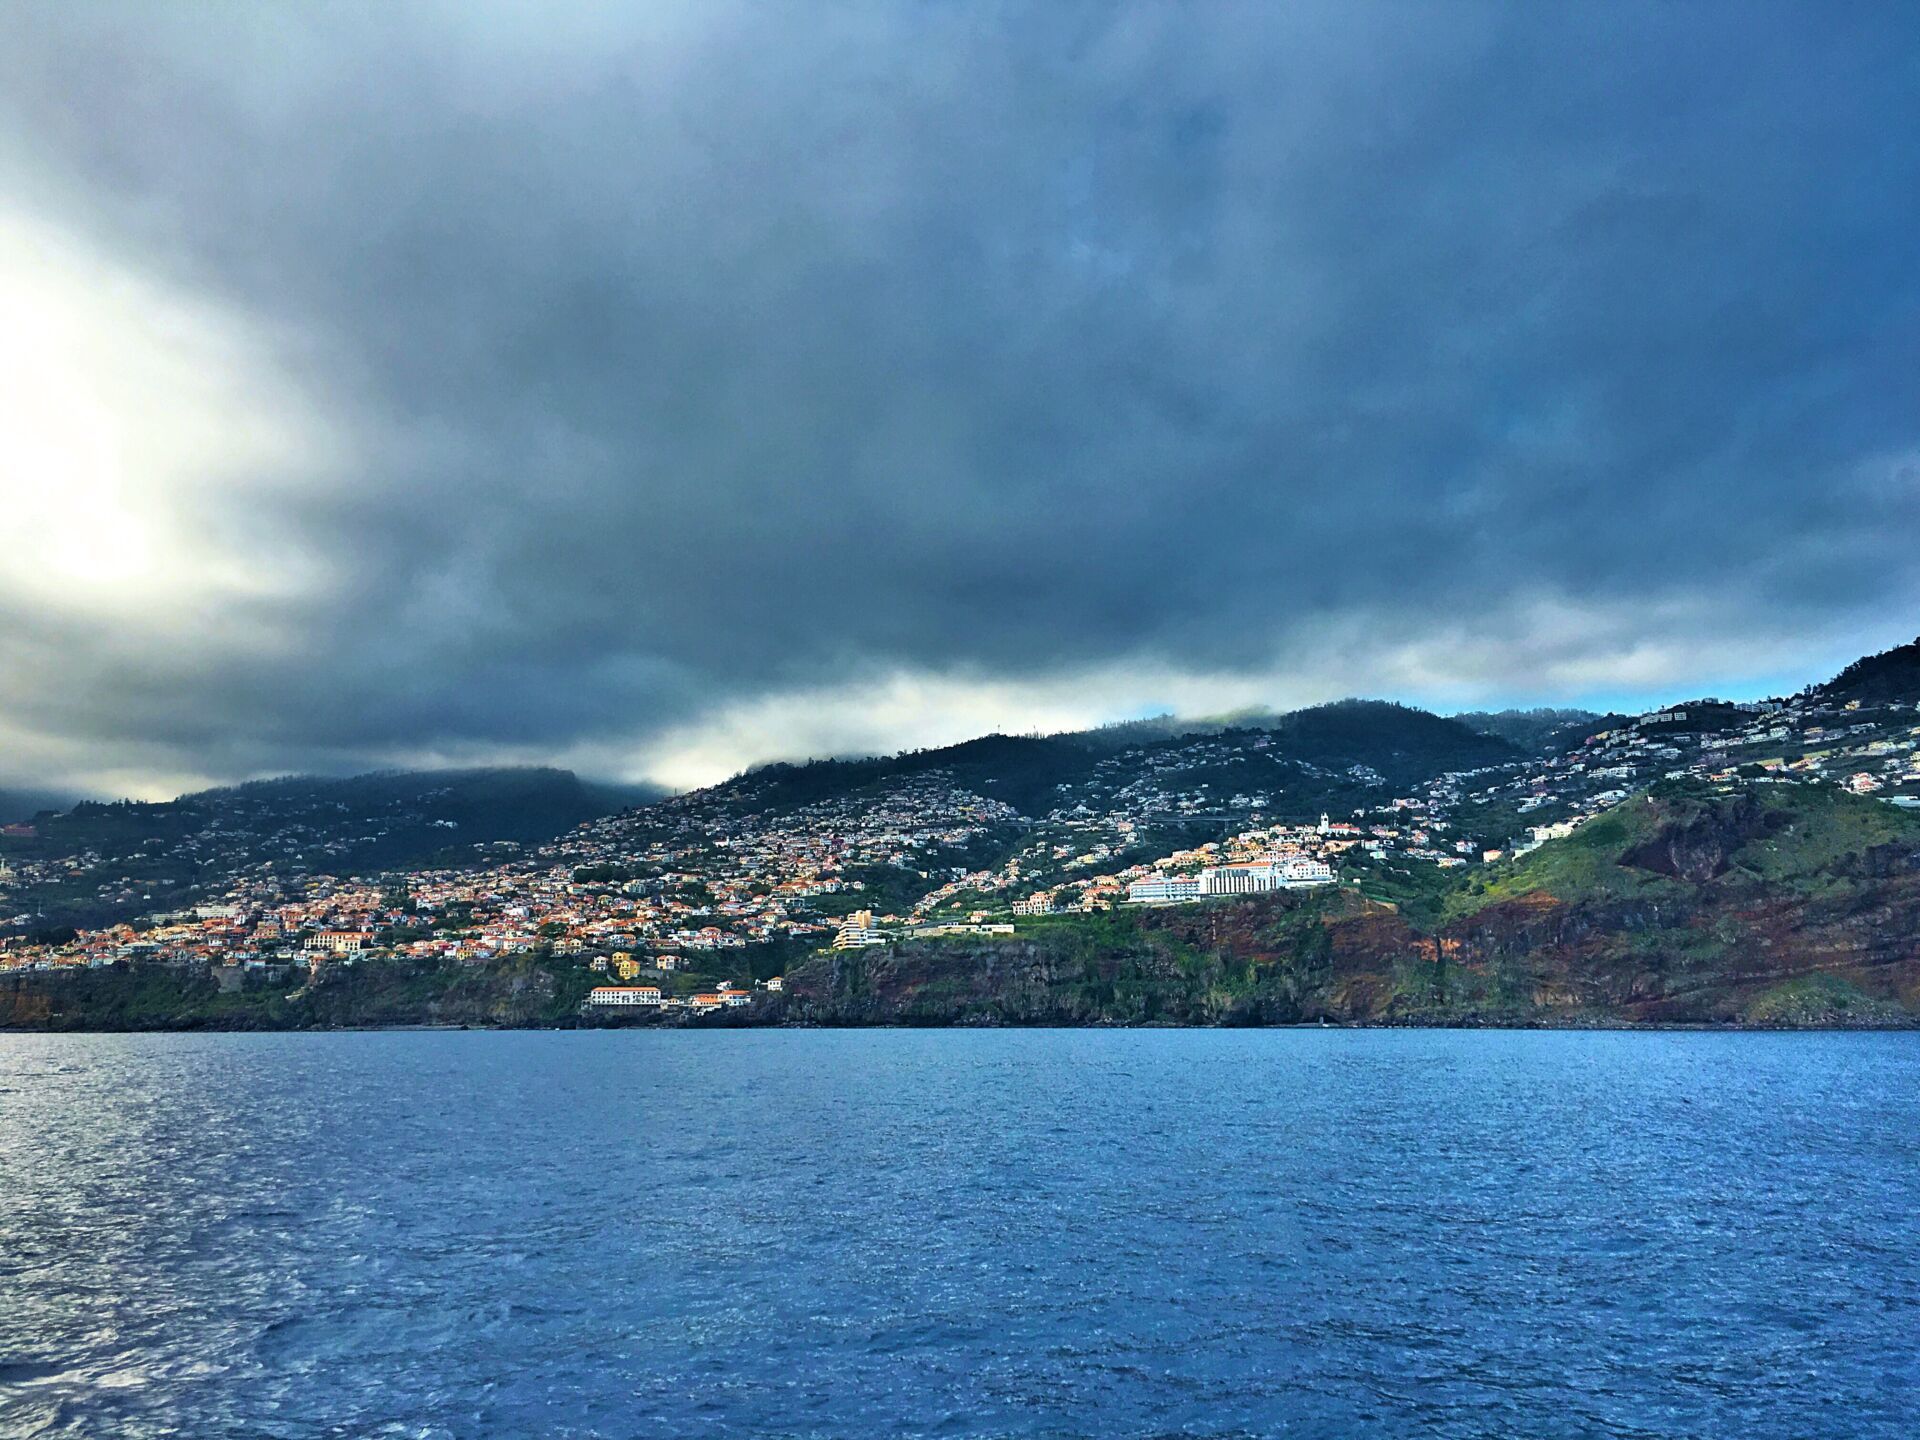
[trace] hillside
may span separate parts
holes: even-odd
[[[1920,1019],[1920,819],[1822,787],[1786,785],[1732,793],[1677,785],[1631,800],[1571,837],[1452,885],[1424,924],[1406,910],[1345,890],[1309,896],[1258,896],[1187,907],[1059,918],[1004,941],[945,940],[816,957],[793,971],[775,1019],[800,1023],[1486,1023],[1911,1024]]]
[[[1283,739],[1288,757],[1339,768],[1359,763],[1404,780],[1410,775],[1425,779],[1448,770],[1467,770],[1511,760],[1538,735],[1540,717],[1556,717],[1555,725],[1593,717],[1583,711],[1510,711],[1495,715],[1445,717],[1395,702],[1352,698],[1289,712],[1252,708],[1220,716],[1189,719],[1168,715],[1123,722],[1052,738],[1078,746],[1107,752],[1150,747],[1184,739],[1261,732]],[[1504,728],[1517,728],[1528,740],[1504,733]]]
[[[1070,787],[1093,772],[1097,758],[1087,747],[1065,737],[1043,738],[993,734],[950,746],[904,752],[895,756],[773,764],[758,767],[714,789],[713,794],[723,802],[738,799],[760,809],[791,809],[876,788],[901,778],[941,773],[959,785],[1029,813],[1048,809],[1063,784]]]
[[[653,791],[592,786],[565,769],[490,768],[446,771],[386,772],[347,778],[287,777],[192,793],[167,802],[82,802],[61,813],[36,818],[28,835],[0,836],[0,856],[13,875],[0,890],[0,929],[32,930],[105,923],[187,905],[252,871],[342,875],[434,865],[472,865],[544,841],[581,823],[656,795]]]
[[[1529,754],[1549,753],[1571,742],[1576,744],[1588,734],[1626,718],[1618,716],[1605,716],[1582,708],[1542,708],[1460,712],[1450,717],[1477,733],[1502,739]]]
[[[1351,699],[1289,713],[1268,727],[1289,757],[1332,768],[1361,765],[1380,773],[1391,784],[1405,786],[1445,772],[1465,772],[1519,760],[1519,747],[1496,735],[1475,731],[1460,721],[1392,702]]]
[[[1132,770],[1164,768],[1153,761],[1186,750],[1214,756],[1222,744],[1241,751],[1254,739],[1270,758],[1339,772],[1357,766],[1380,774],[1387,783],[1410,784],[1449,771],[1466,771],[1517,760],[1521,751],[1510,741],[1423,710],[1386,701],[1346,700],[1286,713],[1257,711],[1215,720],[1185,721],[1167,717],[1045,737],[992,735],[955,745],[882,757],[761,766],[718,788],[722,793],[752,794],[757,803],[776,807],[801,805],[852,792],[895,777],[941,772],[960,784],[1034,815],[1044,814],[1091,779],[1118,756],[1138,756]]]
[[[1920,1022],[1920,816],[1818,784],[1709,785],[1691,781],[1661,784],[1528,854],[1408,886],[1366,866],[1328,890],[1228,897],[1193,905],[1033,917],[1008,936],[952,934],[839,952],[799,943],[714,953],[671,982],[687,990],[785,973],[785,991],[759,993],[750,1011],[713,1017],[601,1016],[593,1023],[964,1024],[1914,1025]],[[0,976],[0,1025],[65,1028],[267,1028],[394,1024],[573,1025],[596,972],[589,954],[559,955],[546,947],[468,962],[426,956],[325,967],[309,984],[301,967],[278,964],[227,986],[206,969],[123,961],[105,969]]]
[[[556,975],[627,973],[656,958],[716,965],[770,946],[799,960],[839,940],[868,953],[798,963],[793,999],[768,1004],[803,1019],[966,1018],[995,995],[990,1018],[1080,1015],[1090,1020],[1315,1018],[1458,1023],[1756,1019],[1765,1013],[1897,1018],[1909,1004],[1897,963],[1920,929],[1906,909],[1904,860],[1920,817],[1920,714],[1906,699],[1865,701],[1810,688],[1780,701],[1691,700],[1628,717],[1535,712],[1449,718],[1385,702],[1352,700],[1195,732],[996,736],[901,755],[770,765],[638,808],[563,771],[481,771],[262,782],[155,805],[83,805],[0,836],[0,973],[174,969],[185,983],[214,970],[302,977],[346,945],[353,966],[419,979],[421,1004],[467,969],[542,957]],[[1224,903],[1277,880],[1337,883],[1340,898],[1270,898]],[[1850,666],[1845,683],[1892,695],[1898,656]],[[1260,970],[1321,944],[1336,964],[1326,975]],[[1181,913],[1142,911],[1128,900],[1215,896]]]
[[[1920,703],[1920,638],[1912,642],[1855,661],[1832,679],[1814,688],[1814,693],[1828,700],[1872,705]]]
[[[647,888],[676,919],[663,933],[703,928],[715,897],[747,939],[816,932],[855,908],[900,915],[1001,904],[1040,885],[1144,863],[1179,847],[1217,842],[1257,824],[1392,811],[1395,800],[1446,774],[1519,763],[1513,746],[1426,712],[1381,702],[1350,701],[1273,718],[1261,728],[1175,736],[1117,749],[1080,738],[989,735],[965,743],[883,757],[762,766],[710,788],[645,807],[558,770],[489,770],[383,774],[341,779],[291,777],[190,794],[165,803],[86,802],[0,840],[0,929],[34,945],[98,950],[83,934],[200,906],[237,905],[250,916],[344,892],[312,883],[326,876],[378,888],[386,874],[520,867],[506,887],[547,886],[532,874],[575,874]],[[797,872],[801,896],[779,895],[776,885]]]
[[[780,910],[775,923],[802,926],[858,908],[896,917],[948,918],[998,906],[1051,885],[1078,885],[1187,847],[1219,843],[1259,825],[1316,823],[1325,815],[1374,815],[1410,834],[1408,798],[1444,775],[1501,771],[1522,761],[1514,746],[1424,711],[1382,702],[1347,701],[1274,718],[1265,728],[1178,735],[1119,747],[1073,735],[1039,737],[988,736],[962,744],[883,757],[762,766],[721,784],[583,827],[555,841],[543,854],[585,876],[649,885],[691,873],[745,907]],[[792,904],[766,898],[774,876],[796,874],[809,893]]]
[[[1094,806],[1107,795],[1152,776],[1166,788],[1232,783],[1235,787],[1295,790],[1286,813],[1308,816],[1330,806],[1343,809],[1369,786],[1409,786],[1445,773],[1513,763],[1522,756],[1511,742],[1416,708],[1382,701],[1347,700],[1284,714],[1262,712],[1240,724],[1157,720],[1047,737],[991,735],[956,745],[881,757],[761,766],[704,793],[714,802],[762,812],[786,810],[862,793],[878,793],[902,778],[934,774],[1036,819],[1080,805]]]

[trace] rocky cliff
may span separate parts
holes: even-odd
[[[592,975],[522,957],[478,966],[392,962],[329,967],[315,983],[307,984],[304,970],[278,977],[252,975],[223,982],[215,972],[143,964],[63,973],[26,972],[0,976],[0,1029],[76,1030],[303,1029],[421,1025],[546,1026],[574,1024]]]

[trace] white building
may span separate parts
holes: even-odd
[[[1291,887],[1312,886],[1333,883],[1335,876],[1332,867],[1324,861],[1309,857],[1299,857],[1280,861],[1276,867],[1280,872],[1283,885]]]
[[[1237,865],[1207,867],[1191,877],[1159,876],[1130,883],[1127,898],[1130,903],[1162,904],[1177,903],[1212,896],[1264,893],[1285,889],[1302,888],[1334,883],[1335,875],[1330,865],[1317,859],[1302,856]]]
[[[1179,877],[1173,876],[1160,876],[1132,882],[1128,887],[1128,903],[1162,904],[1175,903],[1201,898],[1202,882],[1198,876]]]
[[[1259,861],[1246,865],[1211,867],[1200,871],[1203,895],[1215,895],[1258,893],[1332,883],[1334,879],[1333,869],[1323,861],[1307,857],[1290,857],[1273,861]]]
[[[1278,888],[1280,883],[1275,868],[1267,863],[1205,868],[1200,873],[1201,893],[1208,896],[1267,892]]]
[[[659,986],[646,985],[642,986],[601,986],[590,989],[587,1003],[597,1006],[628,1007],[633,1006],[660,1006],[663,1002],[663,996]]]
[[[863,909],[852,912],[841,925],[831,948],[838,949],[861,948],[886,944],[887,940],[884,934],[874,926],[872,911]]]

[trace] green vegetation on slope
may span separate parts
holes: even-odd
[[[1761,1026],[1797,1027],[1902,1023],[1908,1018],[1900,1007],[1866,994],[1855,984],[1839,976],[1822,974],[1799,977],[1768,988],[1748,1002],[1743,1017],[1748,1023]]]
[[[1038,919],[1014,937],[940,939],[875,950],[817,955],[789,974],[790,993],[777,1018],[818,1024],[1275,1024],[1319,1018],[1331,960],[1324,918],[1343,909],[1346,897],[1324,896],[1241,899],[1171,911],[1126,910]]]
[[[1667,782],[1626,800],[1584,824],[1569,837],[1549,842],[1532,853],[1473,870],[1444,898],[1440,914],[1444,922],[1462,919],[1500,902],[1538,895],[1568,902],[1680,899],[1696,884],[1765,885],[1777,896],[1807,897],[1846,882],[1849,858],[1890,843],[1920,840],[1920,816],[1821,784],[1773,784],[1729,792],[1696,781]]]
[[[1564,900],[1658,897],[1674,888],[1669,878],[1622,866],[1618,859],[1637,839],[1649,834],[1656,819],[1643,798],[1638,796],[1587,822],[1566,839],[1549,842],[1528,855],[1510,858],[1471,870],[1441,897],[1438,918],[1444,922],[1458,920],[1501,902],[1538,894]]]
[[[1627,717],[1601,714],[1581,709],[1537,707],[1529,709],[1509,709],[1495,712],[1483,711],[1459,712],[1450,717],[1478,733],[1494,736],[1507,741],[1530,755],[1544,754],[1578,742],[1586,736],[1622,721]]]
[[[1443,908],[1459,888],[1458,871],[1441,868],[1429,862],[1410,858],[1374,859],[1357,849],[1342,858],[1343,880],[1368,899],[1392,906],[1417,928],[1431,929],[1441,918]]]

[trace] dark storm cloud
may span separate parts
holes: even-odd
[[[121,746],[156,745],[213,772],[460,746],[534,747],[648,733],[730,701],[895,668],[1041,678],[1084,663],[1273,672],[1355,625],[1403,643],[1515,614],[1543,594],[1610,616],[1606,644],[1632,645],[1678,610],[1783,636],[1872,616],[1911,632],[1920,273],[1913,264],[1920,172],[1920,30],[1902,7],[926,5],[589,9],[478,7],[14,6],[0,65],[5,174],[17,199],[148,272],[255,319],[351,454],[320,486],[245,489],[204,523],[235,543],[323,558],[327,582],[269,615],[288,643],[240,657],[214,614],[163,654],[114,644],[46,604],[9,614],[15,724]]]

